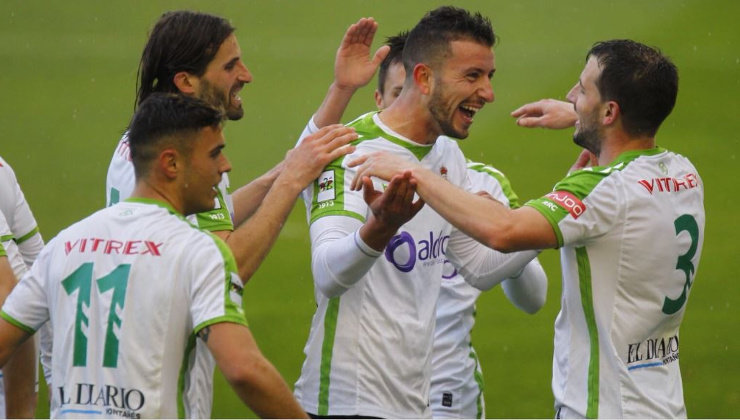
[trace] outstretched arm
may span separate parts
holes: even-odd
[[[348,28],[337,51],[334,69],[334,79],[322,103],[314,116],[314,122],[318,128],[331,124],[339,123],[345,110],[356,90],[365,85],[371,80],[378,67],[391,48],[386,45],[382,46],[371,56],[371,45],[378,26],[377,22],[372,18],[362,18]]]
[[[416,193],[439,214],[465,234],[494,249],[505,252],[532,249],[554,248],[558,245],[555,233],[546,218],[536,210],[527,206],[512,210],[498,202],[467,192],[419,165],[385,152],[377,152],[354,159],[347,165],[351,167],[359,166],[350,188],[357,189],[363,188],[360,180],[365,177],[374,176],[386,180],[398,174],[409,174],[416,184]]]
[[[536,127],[555,129],[561,129],[574,126],[577,118],[573,104],[567,102],[551,99],[545,99],[531,103],[526,104],[511,113],[512,117],[517,118],[516,122],[519,126],[531,128]]]
[[[258,415],[263,418],[308,418],[292,394],[288,386],[275,368],[261,353],[251,333],[247,327],[233,323],[224,322],[208,326],[199,332],[198,336],[205,341],[215,360],[225,377],[242,401]]]

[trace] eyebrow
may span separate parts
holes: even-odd
[[[234,65],[240,58],[238,55],[227,62],[224,66],[224,68]]]

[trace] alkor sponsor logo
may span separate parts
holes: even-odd
[[[578,197],[567,191],[554,191],[544,196],[551,200],[567,211],[575,220],[586,211],[586,207]]]
[[[66,406],[72,405],[77,406],[86,406],[89,408],[99,408],[102,415],[132,418],[142,418],[138,411],[145,405],[145,396],[140,390],[133,388],[128,388],[109,385],[100,385],[89,383],[76,383],[69,387],[57,387],[62,412]]]
[[[417,262],[428,264],[443,263],[446,250],[447,241],[449,240],[449,235],[441,236],[439,234],[435,237],[434,232],[429,232],[428,238],[421,239],[417,242],[412,235],[404,231],[392,238],[386,247],[385,252],[386,259],[394,265],[399,270],[403,272],[410,272],[416,266]]]
[[[641,342],[629,344],[627,350],[627,364],[629,370],[664,365],[671,363],[679,359],[679,339],[677,334],[669,337],[651,338]]]
[[[71,252],[86,253],[92,253],[99,252],[105,254],[138,255],[142,255],[149,254],[153,256],[161,256],[161,248],[164,243],[156,243],[152,241],[144,240],[134,240],[120,241],[111,239],[95,238],[83,238],[72,241],[65,241],[65,252],[68,256]]]
[[[652,195],[656,192],[677,192],[683,190],[691,189],[699,186],[697,174],[690,173],[681,178],[666,177],[658,178],[653,178],[649,180],[640,180],[637,182],[641,185]]]

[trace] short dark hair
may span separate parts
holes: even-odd
[[[450,52],[450,42],[460,40],[471,40],[490,47],[495,44],[495,35],[490,20],[477,12],[472,14],[467,10],[450,6],[443,6],[428,12],[409,33],[406,42],[403,52],[403,61],[408,78],[416,64],[425,63],[429,65],[435,65]]]
[[[174,85],[173,78],[176,73],[186,71],[198,76],[202,76],[208,65],[213,59],[224,40],[234,32],[235,28],[224,18],[204,13],[188,11],[171,11],[163,14],[153,28],[142,54],[137,75],[137,90],[136,107],[143,103],[153,92],[163,92],[178,93],[178,88]]]
[[[603,100],[618,102],[620,108],[625,131],[632,136],[654,136],[660,125],[671,112],[675,104],[678,90],[678,70],[671,60],[657,49],[631,40],[620,39],[595,43],[588,53],[587,60],[592,56],[596,58],[601,69],[601,73],[596,85]]]
[[[132,118],[127,134],[136,177],[138,179],[149,171],[150,164],[163,148],[173,147],[186,155],[192,150],[192,140],[197,132],[206,127],[218,128],[225,119],[224,112],[199,99],[181,94],[155,92],[142,102],[137,109]]]
[[[379,67],[378,78],[378,90],[381,95],[384,94],[386,75],[387,77],[387,72],[390,66],[401,61],[402,64],[402,55],[405,43],[408,36],[408,31],[403,31],[398,34],[387,38],[385,45],[391,46],[388,54],[381,63]]]

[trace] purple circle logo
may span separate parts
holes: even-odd
[[[416,261],[416,246],[413,238],[409,233],[404,231],[392,238],[386,247],[385,254],[386,259],[390,262],[399,270],[403,272],[409,272],[414,268]],[[408,244],[408,260],[403,263],[396,262],[395,251],[404,244]]]

